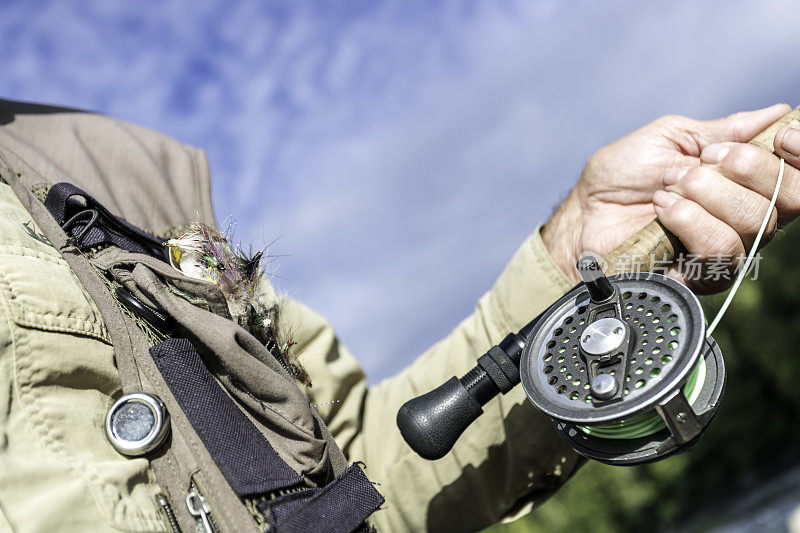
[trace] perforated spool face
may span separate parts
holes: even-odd
[[[655,273],[610,277],[621,295],[622,318],[631,329],[633,349],[629,357],[629,369],[625,377],[622,400],[598,407],[593,404],[590,393],[586,363],[579,353],[580,338],[588,324],[589,295],[581,285],[559,301],[542,318],[528,340],[520,367],[523,385],[530,398],[541,410],[559,419],[582,423],[596,423],[634,414],[645,410],[687,377],[699,352],[705,332],[704,316],[698,300],[686,287]]]
[[[636,346],[629,360],[629,371],[625,377],[624,395],[633,398],[646,392],[649,387],[658,383],[663,369],[672,363],[674,356],[685,336],[686,318],[673,312],[674,300],[644,291],[637,292],[625,291],[622,295],[623,320],[632,328]],[[547,342],[541,349],[540,360],[541,371],[548,376],[547,381],[556,391],[573,401],[591,402],[587,369],[578,347],[588,321],[588,299],[578,306],[550,331]]]

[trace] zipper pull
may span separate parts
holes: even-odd
[[[186,497],[186,504],[190,514],[200,521],[204,533],[213,533],[213,529],[209,518],[209,514],[211,510],[204,498],[197,489],[193,485]]]

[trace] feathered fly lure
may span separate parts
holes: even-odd
[[[280,308],[277,296],[267,279],[267,275],[263,267],[264,251],[244,253],[240,246],[231,244],[233,231],[230,225],[224,234],[202,223],[194,223],[179,238],[167,240],[171,265],[186,276],[213,282],[220,288],[226,299],[232,318],[267,347],[291,375],[300,382],[309,385],[309,376],[293,355],[291,341],[279,327]]]

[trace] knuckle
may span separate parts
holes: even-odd
[[[661,125],[672,126],[684,123],[688,118],[681,115],[673,114],[669,114],[660,117],[654,122]]]
[[[721,164],[725,169],[730,171],[737,176],[745,176],[751,174],[761,166],[761,150],[756,147],[745,144],[736,144],[732,146],[730,151],[723,160]]]
[[[593,154],[588,160],[584,167],[583,174],[591,174],[595,173],[600,169],[604,168],[604,151],[608,148],[604,147]]]
[[[696,218],[691,203],[680,198],[670,209],[670,216],[677,226],[690,228],[695,225],[692,221]]]
[[[744,126],[747,119],[746,114],[742,112],[738,112],[732,114],[727,118],[731,126],[732,133],[734,138],[738,139],[743,138],[742,133],[743,126]]]
[[[734,225],[742,233],[748,235],[755,235],[758,231],[766,214],[766,203],[763,198],[750,194],[737,194],[733,201],[732,208],[734,215]]]
[[[685,190],[687,194],[693,198],[702,198],[708,191],[710,174],[714,172],[709,167],[694,167],[681,179],[681,187]]]
[[[740,255],[741,241],[736,232],[728,228],[724,228],[714,232],[710,232],[708,235],[707,245],[708,255],[722,257],[730,258]]]

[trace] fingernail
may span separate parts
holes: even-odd
[[[667,186],[674,185],[679,181],[687,174],[689,169],[682,169],[673,167],[667,170],[664,175],[663,180],[664,185]]]
[[[674,205],[680,196],[674,193],[669,192],[661,190],[656,190],[653,195],[653,203],[658,206],[662,208],[668,208]]]
[[[784,134],[780,144],[783,149],[795,157],[800,157],[800,130],[795,128],[789,127]]]
[[[717,144],[711,144],[705,147],[701,153],[700,158],[702,162],[709,164],[717,164],[724,159],[724,157],[730,152],[730,147],[725,144],[719,143]]]

